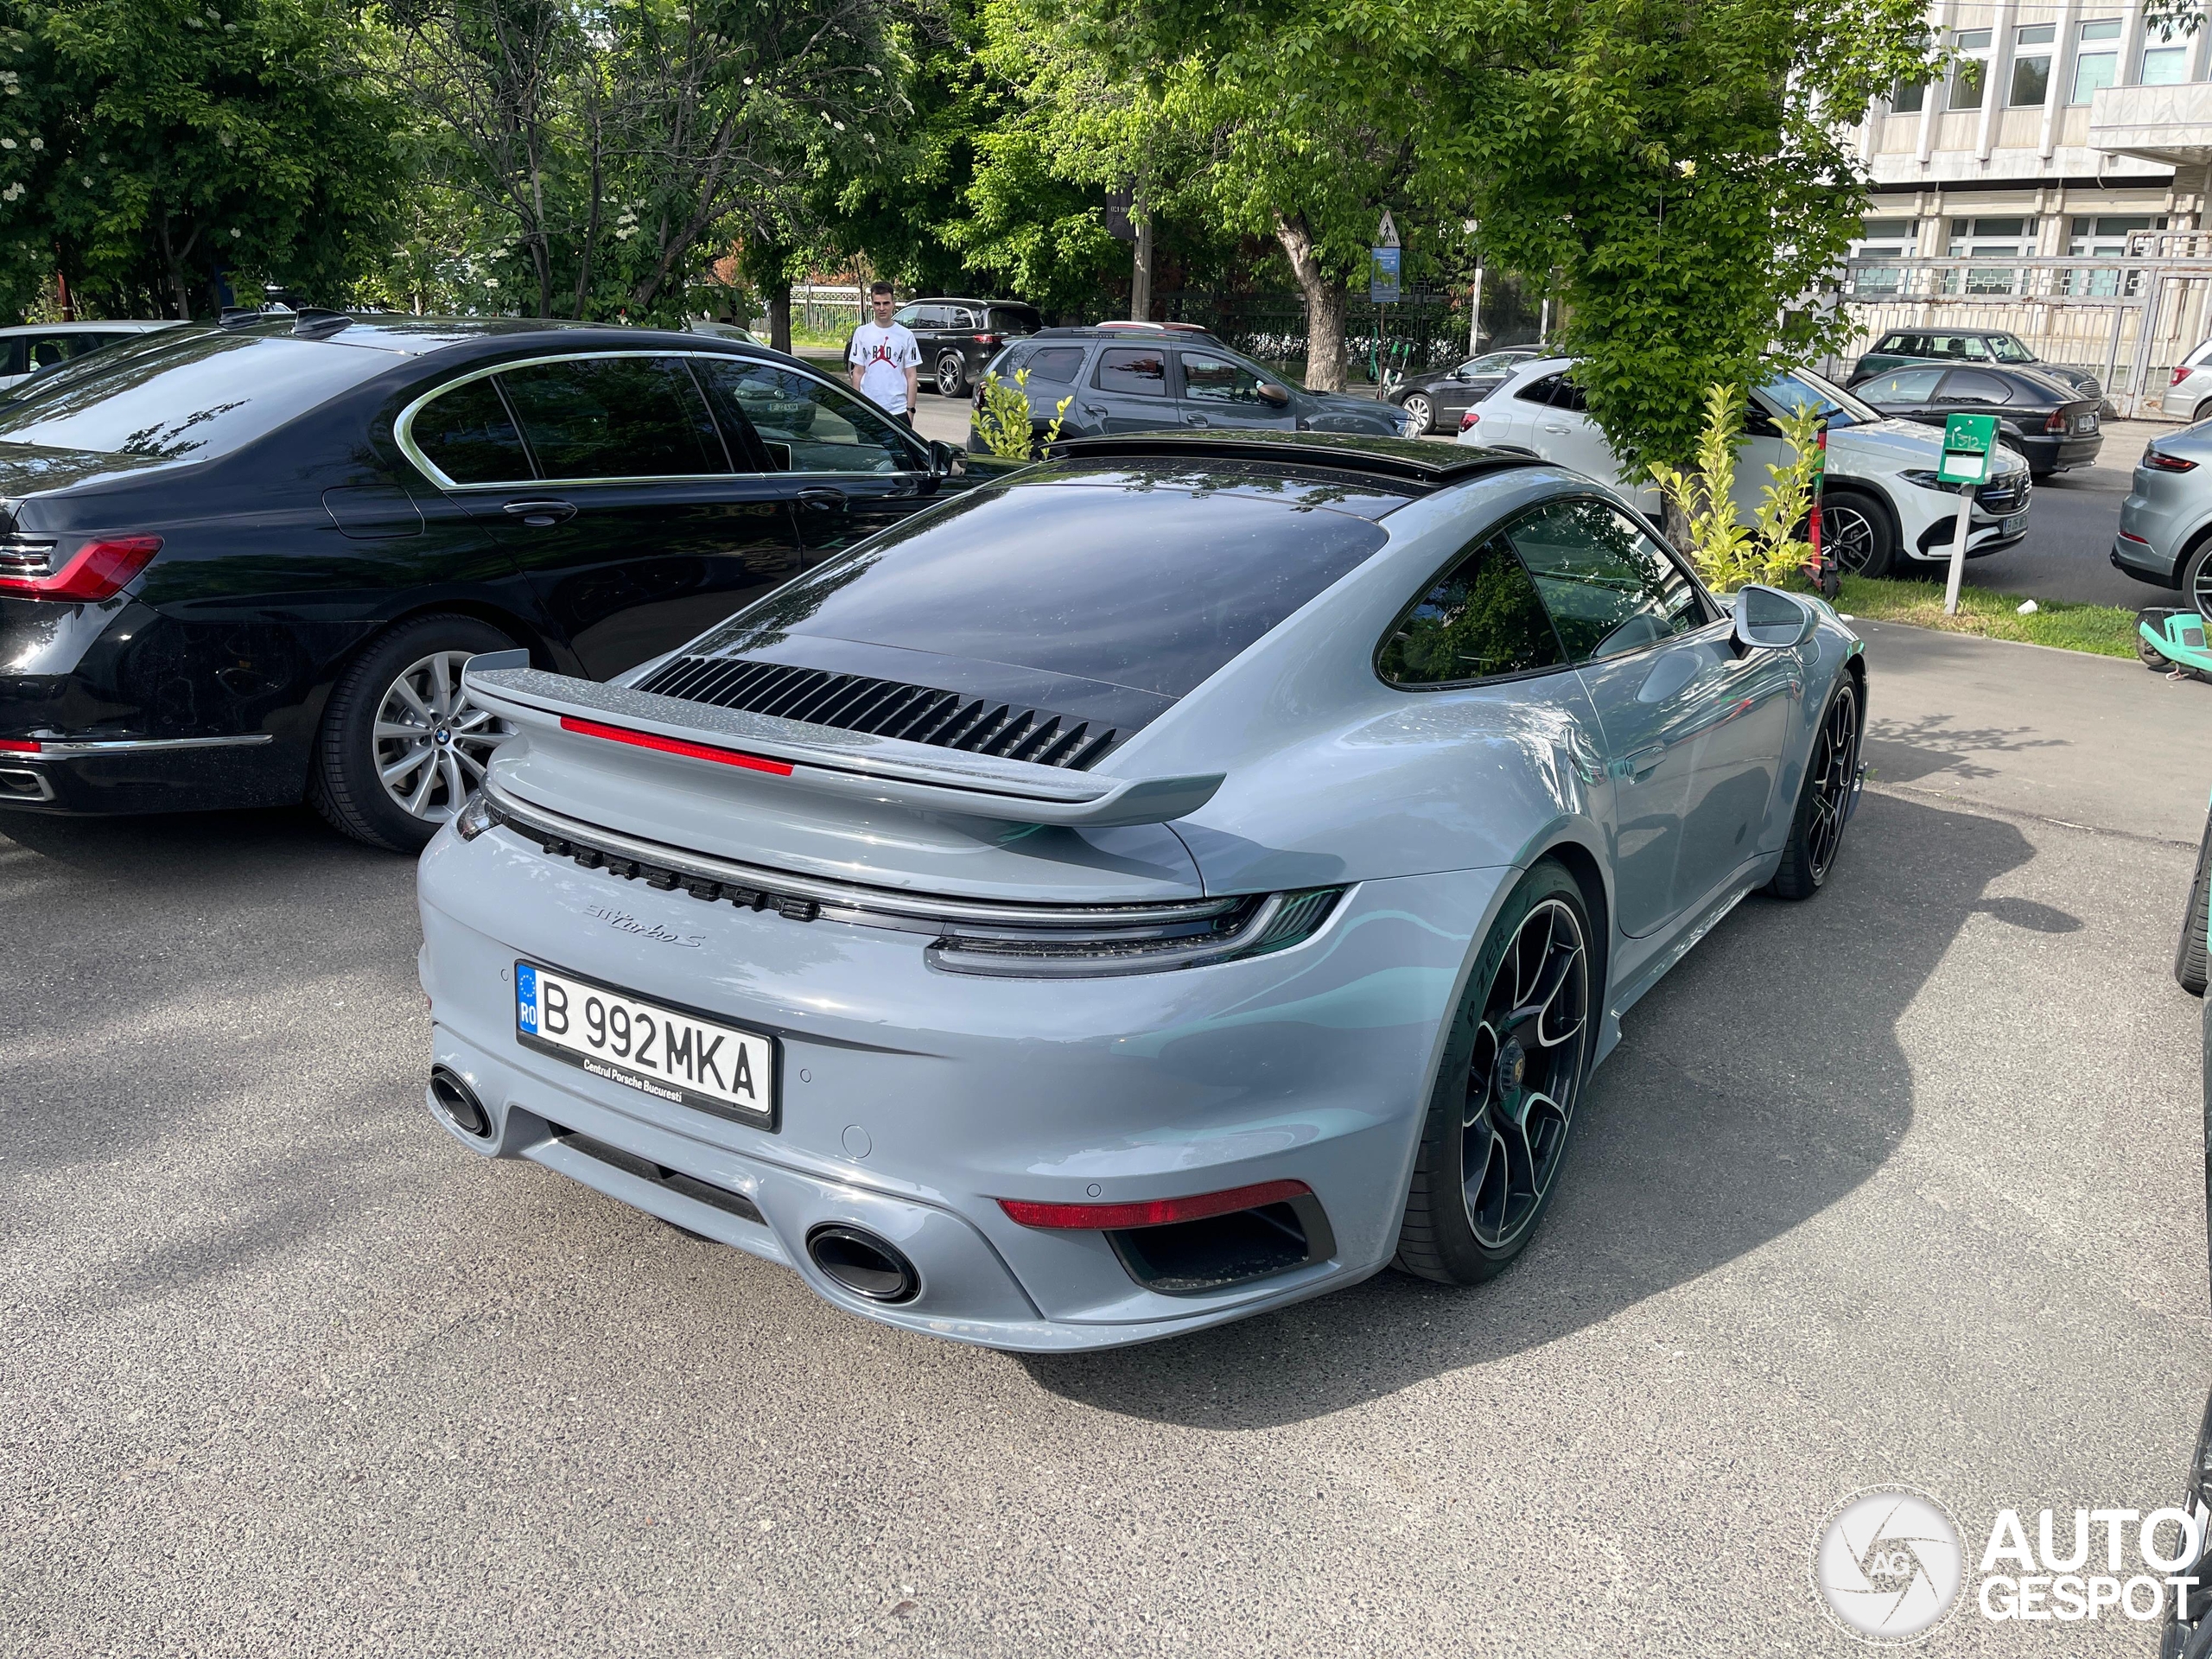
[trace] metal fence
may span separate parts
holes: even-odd
[[[1832,377],[1845,378],[1860,353],[1891,328],[2003,329],[2012,333],[2044,360],[2093,372],[2121,416],[2155,416],[2172,370],[2212,327],[2212,234],[2142,232],[2133,237],[2127,256],[2100,258],[1995,256],[1855,259],[1846,265],[1835,301],[1854,326],[1853,342],[1826,365]]]

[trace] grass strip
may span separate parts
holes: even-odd
[[[2116,607],[2037,599],[2037,611],[2026,616],[2017,613],[2024,596],[1963,586],[1958,613],[1948,616],[1944,611],[1942,582],[1845,576],[1836,607],[1840,613],[1869,621],[1891,622],[2121,658],[2136,655],[2135,612]]]

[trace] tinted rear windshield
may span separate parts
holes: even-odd
[[[20,400],[0,408],[0,442],[173,461],[203,461],[232,452],[337,394],[393,366],[391,355],[281,335],[210,331],[162,333],[118,353],[111,365],[90,359],[83,370],[48,385],[33,385]]]
[[[1327,505],[1340,484],[1230,474],[1215,489],[1184,473],[1126,467],[1032,475],[1033,481],[981,488],[831,563],[740,614],[694,648],[738,656],[792,635],[817,636],[921,651],[1109,683],[1176,698],[1185,694],[1382,546],[1388,536],[1379,524]]]

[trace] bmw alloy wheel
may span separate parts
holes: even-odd
[[[489,711],[474,706],[462,690],[461,675],[471,652],[445,650],[421,658],[404,671],[387,689],[376,713],[373,737],[377,770],[385,791],[406,813],[429,824],[450,820],[481,782],[491,752],[509,734],[507,727]]]
[[[1589,955],[1580,920],[1568,906],[1554,897],[1535,906],[1523,920],[1499,964],[1485,999],[1468,1064],[1461,1162],[1467,1218],[1477,1240],[1491,1251],[1512,1247],[1541,1210],[1561,1162],[1581,1082],[1589,1028]]]
[[[1430,400],[1421,393],[1409,394],[1403,401],[1402,408],[1411,421],[1417,434],[1426,434],[1433,428],[1433,410]]]

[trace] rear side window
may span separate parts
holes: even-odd
[[[731,471],[700,392],[681,358],[582,358],[502,372],[497,378],[543,478],[550,480],[703,475]]]
[[[1404,686],[1449,684],[1541,671],[1564,664],[1564,656],[1534,582],[1510,546],[1498,537],[1479,543],[1431,588],[1398,624],[1377,656],[1377,671],[1387,683]]]
[[[1548,406],[1563,378],[1559,373],[1538,378],[1522,387],[1515,393],[1516,399]]]
[[[457,484],[509,482],[531,479],[532,471],[519,435],[490,377],[467,382],[432,399],[415,415],[409,433],[415,445],[436,468]]]
[[[749,424],[767,451],[772,467],[777,471],[882,474],[926,467],[926,461],[884,416],[851,392],[800,372],[756,360],[734,359],[700,364],[722,408]]]
[[[995,330],[1008,334],[1029,334],[1037,332],[1042,325],[1040,314],[1027,307],[995,304],[989,308],[990,326]]]
[[[1127,347],[1109,349],[1103,353],[1095,382],[1101,390],[1136,396],[1164,398],[1166,395],[1166,358],[1164,352],[1154,347]]]
[[[1586,412],[1586,403],[1582,391],[1570,378],[1560,376],[1552,395],[1551,403],[1553,407],[1569,412],[1580,413]]]
[[[1061,384],[1071,384],[1080,372],[1085,351],[1078,346],[1037,348],[1027,361],[1032,380]]]
[[[1671,558],[1618,510],[1587,499],[1552,502],[1516,522],[1505,534],[1534,581],[1570,660],[1579,663],[1626,654],[1702,626],[1707,619],[1694,587]]]
[[[1943,385],[1941,396],[1944,401],[1997,404],[2005,404],[2011,398],[2012,389],[2007,382],[1997,376],[1982,371],[1963,369],[1951,371]]]

